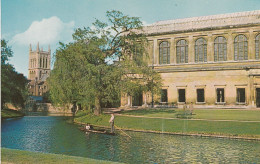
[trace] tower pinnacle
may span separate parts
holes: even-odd
[[[36,51],[39,52],[39,41],[37,44],[37,47]]]

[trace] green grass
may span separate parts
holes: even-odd
[[[115,121],[115,125],[121,128],[129,129],[134,130],[155,131],[162,132],[183,133],[188,134],[204,134],[215,135],[234,136],[249,137],[256,138],[260,138],[260,122],[245,122],[223,121],[217,121],[195,120],[174,119],[152,118],[136,117],[120,116],[116,116]],[[85,115],[83,113],[85,112],[80,112],[81,116],[76,118],[75,121],[85,123],[90,123],[96,125],[109,126],[108,122],[110,117],[109,115],[93,116],[89,114]]]
[[[14,110],[6,109],[2,109],[1,112],[1,118],[5,119],[6,118],[21,117],[25,115],[22,113],[22,112]]]
[[[199,119],[218,120],[229,120],[248,121],[260,121],[260,110],[244,110],[224,109],[194,109],[193,112],[192,118],[195,119]],[[140,109],[142,110],[123,111],[122,114],[133,115],[143,116],[148,117],[154,117],[173,118],[177,118],[178,114],[182,112],[184,110],[180,109]]]
[[[57,154],[50,154],[46,153],[34,152],[19,150],[3,148],[1,148],[1,162],[4,163],[26,164],[57,164],[55,163],[62,164],[66,163],[79,164],[98,164],[113,163],[117,163],[115,162],[98,160],[87,158],[73,156],[69,156]]]

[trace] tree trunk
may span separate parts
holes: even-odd
[[[100,115],[101,113],[101,106],[100,102],[101,102],[99,97],[97,95],[95,98],[95,105],[94,114],[96,115]]]

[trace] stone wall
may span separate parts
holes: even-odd
[[[256,37],[260,35],[260,11],[253,11],[251,12],[246,12],[215,16],[210,16],[193,18],[189,18],[181,20],[164,21],[155,23],[143,30],[149,34],[147,38],[149,43],[147,49],[149,56],[147,60],[150,66],[153,66],[156,71],[160,74],[163,81],[162,89],[167,89],[168,104],[174,104],[180,107],[184,104],[177,101],[179,96],[178,89],[185,89],[185,103],[189,103],[193,102],[195,108],[223,107],[224,108],[256,108],[256,101],[260,101],[256,99],[256,90],[260,88],[260,61],[256,54],[259,49],[259,43],[256,42]],[[248,59],[239,60],[235,60],[235,39],[238,35],[243,35],[246,39]],[[214,51],[215,39],[218,37],[224,37],[226,40],[226,61],[218,61],[214,60],[215,50]],[[195,42],[202,37],[206,42],[206,49],[207,61],[197,62],[195,59]],[[188,63],[177,63],[177,42],[184,39],[187,43]],[[169,42],[169,57],[170,59],[168,64],[161,64],[159,59],[160,51],[160,44],[163,42]],[[124,94],[121,100],[121,106],[131,106],[132,102],[132,98]],[[245,102],[241,103],[237,102],[238,92],[239,88],[245,89]],[[217,89],[224,89],[225,102],[217,103]],[[204,89],[205,101],[201,103],[197,101],[197,89]],[[147,104],[151,104],[151,93],[143,93],[143,106]],[[164,105],[165,103],[160,102],[160,95],[154,96],[154,100]],[[176,24],[184,24],[180,27]],[[151,28],[151,31],[147,30],[147,28]]]

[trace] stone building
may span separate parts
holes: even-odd
[[[160,97],[156,99],[156,104],[173,104],[181,107],[184,103],[188,104],[193,103],[195,108],[214,108],[218,107],[225,108],[251,108],[260,107],[260,57],[259,53],[260,41],[260,10],[255,11],[243,12],[236,13],[206,16],[164,21],[160,21],[144,27],[144,31],[148,36],[148,43],[149,63],[154,69],[160,73],[163,81],[162,93]],[[120,100],[122,106],[136,105],[143,106],[147,104],[151,104],[152,96],[150,93],[139,93],[141,94],[133,97],[124,97]]]
[[[48,86],[46,80],[47,78],[50,74],[51,69],[50,65],[51,59],[51,52],[50,47],[49,45],[48,51],[43,51],[43,49],[40,50],[39,47],[39,42],[35,51],[32,51],[32,48],[30,44],[29,53],[29,66],[28,70],[29,90],[29,94],[32,96],[41,96],[46,92],[48,91]]]

